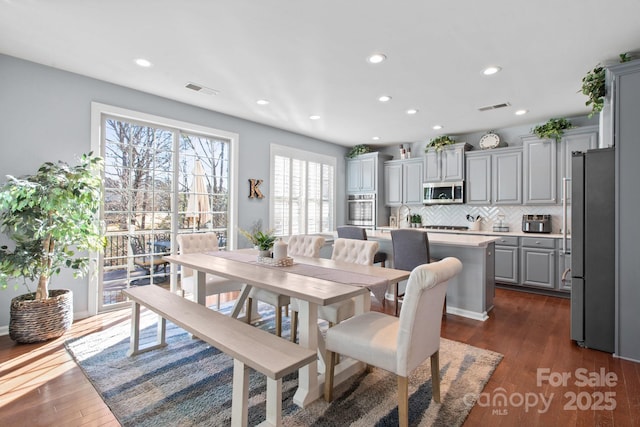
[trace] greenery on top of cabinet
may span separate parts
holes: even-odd
[[[570,121],[564,118],[560,118],[558,119],[550,119],[544,124],[536,126],[530,131],[535,133],[538,138],[544,139],[549,138],[549,139],[553,138],[558,142],[562,136],[565,130],[574,128]]]
[[[371,152],[371,148],[367,145],[363,144],[359,144],[351,148],[347,155],[348,158],[353,158],[357,156],[358,155],[367,153]]]
[[[435,148],[436,151],[441,151],[445,146],[454,144],[457,142],[447,135],[443,135],[434,138],[427,144],[425,148],[425,152],[429,151],[430,148]]]
[[[590,71],[583,77],[582,82],[581,92],[589,98],[585,103],[586,107],[591,105],[592,110],[588,116],[590,118],[595,114],[601,112],[604,106],[604,98],[606,93],[605,88],[605,66],[599,65]],[[619,55],[620,63],[628,62],[632,59],[629,53],[623,53]]]
[[[561,138],[564,133],[564,130],[574,128],[570,121],[565,118],[551,118],[545,123],[541,125],[535,126],[531,131],[540,138],[545,139],[550,138],[548,139],[554,138],[557,142]]]

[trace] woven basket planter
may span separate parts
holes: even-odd
[[[33,300],[35,293],[21,295],[12,299],[10,309],[10,315],[9,334],[11,339],[19,343],[31,343],[44,341],[62,336],[71,326],[73,319],[73,306],[72,291],[68,289],[49,290],[49,298],[42,301]]]

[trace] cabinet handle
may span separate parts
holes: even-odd
[[[540,241],[536,241],[535,244],[539,245],[541,242]]]
[[[565,283],[567,279],[566,278],[568,274],[571,270],[571,268],[568,268],[562,273],[561,280],[564,284]]]

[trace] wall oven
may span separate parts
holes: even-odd
[[[348,195],[347,206],[347,224],[352,225],[368,227],[375,227],[376,211],[376,195],[372,193],[368,194],[352,194]]]
[[[455,182],[427,183],[423,183],[423,203],[427,205],[440,204],[460,204],[464,202],[464,185],[463,181],[459,181]]]

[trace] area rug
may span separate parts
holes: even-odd
[[[169,346],[132,357],[125,356],[129,345],[130,325],[128,321],[87,336],[66,341],[66,347],[119,421],[124,426],[230,426],[233,359],[204,343],[193,339],[183,330],[168,322],[167,339]],[[442,404],[438,404],[431,400],[431,382],[429,359],[410,376],[410,426],[461,426],[481,391],[502,358],[500,354],[442,338],[440,351]],[[397,385],[395,376],[385,371],[375,368],[353,378],[336,388],[334,401],[330,404],[321,399],[302,409],[292,402],[297,383],[297,372],[289,375],[283,380],[283,425],[288,426],[397,426]],[[266,384],[264,375],[252,372],[250,376],[250,390],[249,425],[255,425],[264,420]],[[143,342],[153,342],[156,333],[155,322],[158,316],[145,310],[141,320]],[[262,319],[258,326],[267,330],[274,331],[273,307],[260,304],[259,309]],[[283,319],[283,336],[289,336],[288,317]]]

